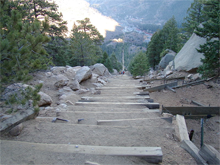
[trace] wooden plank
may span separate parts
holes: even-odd
[[[148,162],[153,163],[161,163],[163,155],[161,147],[121,147],[101,146],[93,146],[85,145],[65,144],[53,144],[37,143],[33,143],[17,141],[12,141],[2,140],[2,144],[6,145],[10,145],[11,147],[15,147],[24,146],[29,148],[32,150],[36,150],[52,152],[64,153],[83,154],[100,155],[121,156],[133,156],[143,158]]]
[[[166,107],[162,106],[162,113],[170,113],[174,115],[178,114],[183,115],[210,115],[214,114],[219,115],[220,113],[220,107]]]
[[[170,119],[170,117],[166,117],[160,118],[162,117],[158,117],[154,118],[143,118],[129,119],[122,119],[108,120],[97,120],[97,123],[98,125],[104,123],[118,122],[129,121],[133,121],[148,120],[152,120],[163,119],[167,120],[165,119]]]
[[[177,92],[172,88],[168,86],[166,86],[167,89],[175,93]]]
[[[189,83],[182,85],[173,87],[174,89],[179,88],[185,87],[191,85],[198,85],[203,83],[208,80],[206,80],[205,78],[205,80],[201,80]]]
[[[213,147],[209,145],[205,144],[204,144],[200,150],[199,153],[202,158],[209,164],[220,164],[220,153]]]
[[[135,92],[132,94],[137,95],[149,95],[149,92]]]
[[[185,76],[182,76],[178,77],[164,78],[166,79],[162,78],[158,79],[148,79],[143,81],[151,82],[149,81],[159,80],[163,80],[167,81],[172,80],[185,79]]]
[[[206,107],[206,106],[200,103],[193,100],[190,102],[192,103],[199,106]]]
[[[149,108],[150,109],[159,109],[160,105],[159,107],[159,103],[138,103],[122,102],[76,102],[75,105],[107,105],[105,106],[110,105],[110,106],[113,105],[128,105],[133,106],[131,105],[138,106],[145,106]]]
[[[206,161],[201,157],[199,153],[199,149],[193,144],[195,143],[193,143],[189,140],[183,140],[181,143],[181,147],[185,149],[195,160],[198,164],[205,165],[207,165]]]
[[[94,89],[101,90],[112,90],[125,89],[129,89],[142,88],[142,86],[116,86],[108,87],[104,86],[106,87],[97,87]]]
[[[181,141],[185,140],[189,140],[189,137],[185,121],[184,116],[178,115],[176,115],[177,131],[176,129],[177,135],[177,136],[180,140]]]
[[[149,94],[148,96],[122,96],[118,97],[122,100],[125,99],[135,100],[140,99],[150,99],[150,98]],[[81,97],[81,100],[103,100],[107,99],[109,100],[112,98],[108,96],[104,97],[106,96],[101,96],[103,97]],[[119,98],[115,97],[114,97],[115,100]]]
[[[178,82],[173,82],[171,83],[170,83],[158,86],[151,88],[145,89],[142,91],[147,91],[152,92],[164,89],[168,86],[171,87],[177,86]]]

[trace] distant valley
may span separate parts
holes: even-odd
[[[128,65],[130,61],[135,54],[140,51],[146,51],[147,45],[151,38],[154,32],[160,28],[174,15],[179,27],[183,21],[183,18],[187,15],[187,10],[190,6],[193,0],[79,0],[55,0],[55,2],[59,7],[59,11],[62,12],[64,20],[66,20],[68,23],[69,32],[71,32],[73,25],[76,20],[81,20],[87,17],[90,18],[91,22],[100,32],[105,38],[105,42],[102,46],[102,49],[110,55],[111,53],[115,52],[117,57],[120,62],[121,60],[121,55],[124,51],[126,59],[125,60],[125,65]]]

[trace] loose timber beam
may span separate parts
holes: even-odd
[[[151,88],[145,89],[142,91],[147,91],[152,92],[164,89],[168,86],[170,87],[174,87],[177,86],[178,82],[174,82],[170,83],[158,86]]]
[[[180,139],[181,143],[181,147],[187,151],[196,161],[198,164],[207,165],[207,164],[204,159],[200,156],[199,151],[199,150],[189,139],[189,137],[186,125],[184,116],[178,115],[176,115],[176,125],[175,130],[178,138]]]
[[[190,102],[192,103],[199,106],[205,107],[206,106],[202,104],[193,100]]]
[[[189,137],[185,121],[184,116],[180,115],[176,115],[176,118],[177,128],[175,129],[177,133],[177,137],[181,140],[179,141],[185,140],[189,140]]]
[[[205,80],[201,80],[189,83],[182,85],[173,87],[174,89],[179,88],[185,87],[191,85],[198,85],[204,83],[204,82],[209,80],[206,79]]]
[[[84,154],[100,155],[121,156],[133,156],[142,158],[151,163],[161,163],[163,155],[161,147],[121,147],[101,146],[93,146],[85,145],[65,144],[54,144],[36,143],[13,141],[2,140],[2,145],[7,146],[16,147],[14,148],[22,146],[28,148],[30,148],[31,151],[35,150],[42,151],[54,152],[63,153]]]
[[[175,93],[177,92],[172,88],[168,86],[166,86],[166,88]]]
[[[145,106],[149,108],[150,109],[159,109],[160,106],[159,103],[137,103],[121,102],[76,102],[75,105],[91,105],[89,106],[94,105],[104,105],[108,106],[109,104],[109,106],[114,105],[128,105],[133,106],[131,105],[136,106]]]
[[[149,92],[145,91],[146,92],[135,92],[132,94],[137,95],[149,95]]]
[[[208,164],[220,164],[220,153],[213,147],[209,145],[205,144],[204,144],[200,150],[199,153],[202,157],[202,158],[206,160]]]
[[[183,115],[210,115],[214,114],[219,115],[220,113],[220,107],[168,107],[162,106],[162,113],[170,113],[174,115],[178,114]]]
[[[196,147],[194,143],[193,143],[189,140],[183,140],[181,143],[181,147],[185,149],[186,151],[190,153],[191,156],[195,159],[198,164],[204,165],[208,165],[205,160],[201,157],[199,153],[199,149]]]
[[[149,95],[147,96],[121,96],[120,99],[128,99],[132,100],[145,99],[150,99]],[[91,101],[98,100],[104,100],[108,98],[109,101],[109,96],[106,97],[104,96],[101,97],[81,97],[81,100],[93,100]],[[116,100],[119,99],[114,97],[115,101]]]
[[[143,80],[149,82],[152,81],[159,80],[163,80],[167,81],[172,80],[185,79],[185,76],[183,76],[179,77],[167,78],[154,79],[150,79],[146,80]]]
[[[104,123],[112,123],[117,122],[132,121],[136,121],[147,120],[145,121],[150,120],[148,121],[153,120],[159,120],[157,119],[161,120],[160,119],[168,120],[172,119],[171,120],[173,119],[170,117],[166,117],[160,118],[162,117],[158,117],[156,118],[143,118],[129,119],[122,119],[108,120],[97,120],[97,125]]]

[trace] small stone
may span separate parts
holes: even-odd
[[[23,124],[21,122],[20,124],[16,126],[9,131],[10,135],[14,136],[18,136],[21,132],[23,128]]]

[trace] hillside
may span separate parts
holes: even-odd
[[[186,12],[193,0],[182,0],[178,1],[174,0],[157,0],[153,1],[147,0],[97,0],[87,0],[91,5],[93,7],[99,10],[102,14],[113,18],[119,22],[123,20],[132,20],[137,22],[146,23],[157,24],[162,25],[169,19],[174,15],[175,16],[178,23],[181,24],[183,20],[183,19],[186,15]]]
[[[123,51],[122,47],[126,48],[124,51],[126,59],[125,60],[125,65],[127,66],[134,55],[140,51],[146,51],[147,45],[150,41],[152,36],[155,31],[163,26],[165,22],[171,18],[174,15],[179,26],[180,26],[186,14],[187,9],[190,7],[192,0],[183,0],[179,1],[171,0],[154,1],[144,0],[131,0],[127,1],[123,0],[74,0],[70,1],[64,0],[55,0],[55,2],[59,7],[59,11],[62,12],[64,20],[68,22],[69,35],[73,25],[76,20],[81,20],[87,17],[90,18],[91,22],[99,31],[105,38],[105,42],[102,46],[103,51],[106,51],[109,55],[115,52],[118,60],[121,61]],[[123,46],[122,42],[117,42],[120,40],[127,44]]]

